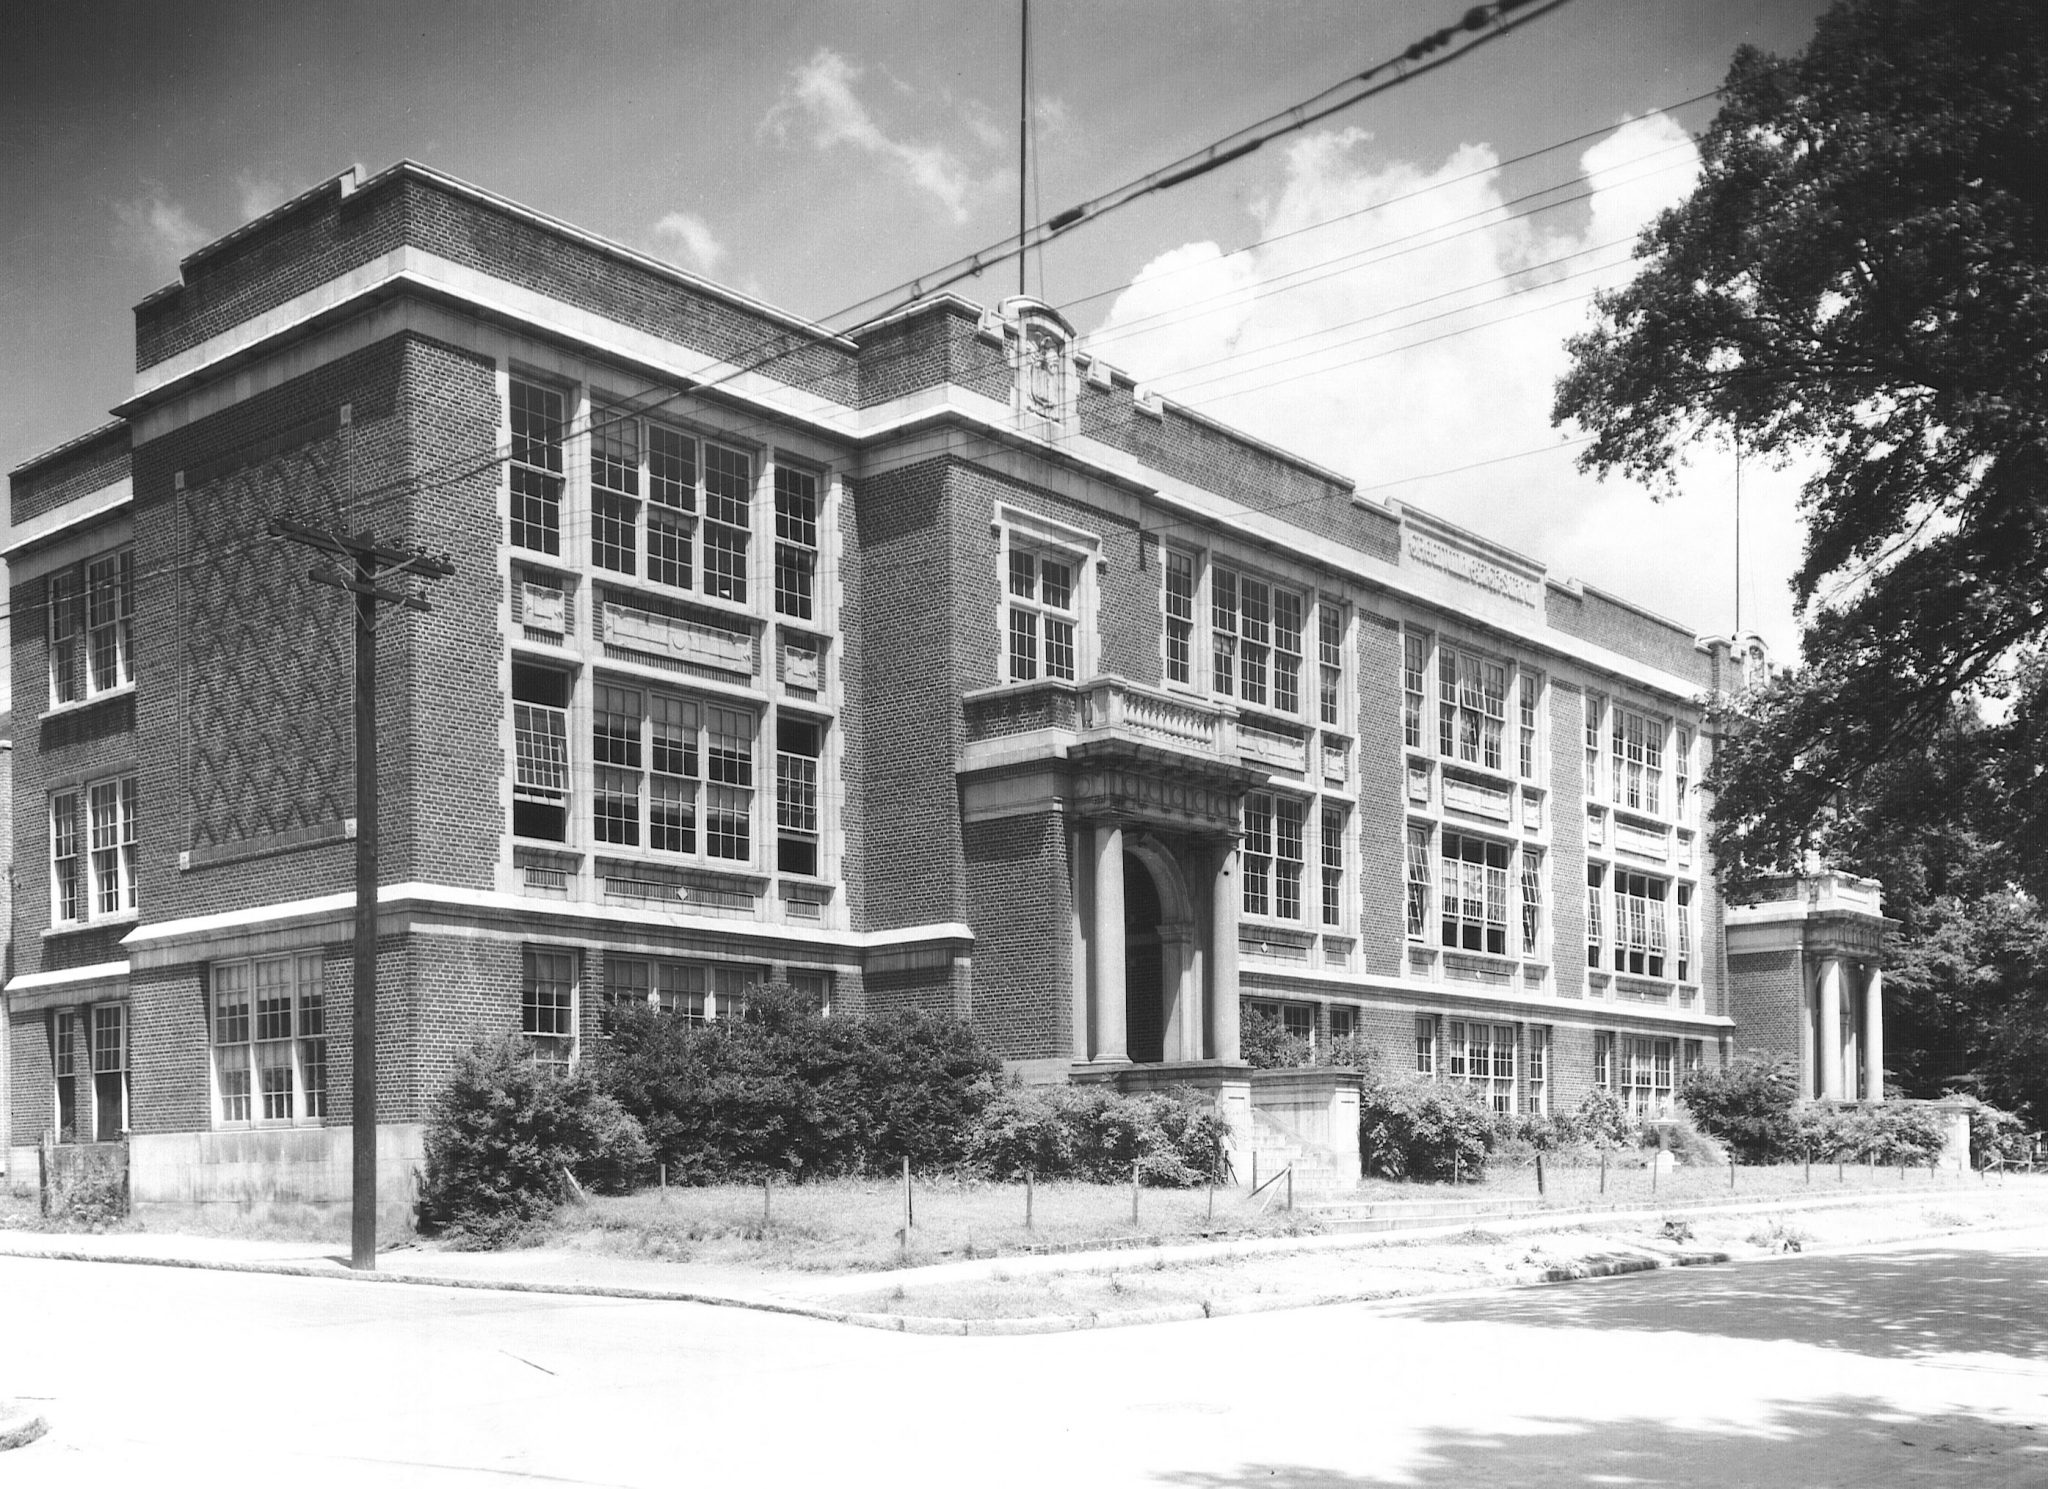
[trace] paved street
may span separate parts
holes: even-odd
[[[733,1309],[1,1258],[0,1397],[41,1398],[51,1435],[0,1460],[10,1486],[215,1483],[229,1477],[287,1484],[758,1484],[1295,1486],[1306,1489],[1368,1484],[2037,1485],[2048,1481],[2048,1229],[1928,1243],[1852,1258],[1813,1258],[1377,1307],[1352,1305],[1164,1326],[1009,1339],[900,1336]]]

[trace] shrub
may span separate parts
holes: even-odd
[[[659,1158],[679,1183],[705,1183],[775,1174],[825,1176],[892,1171],[906,1157],[926,1171],[959,1163],[968,1134],[995,1090],[1000,1064],[961,1022],[913,1012],[869,1018],[825,1017],[802,995],[780,985],[749,988],[745,1016],[698,1025],[640,1006],[620,1006],[608,1015],[609,1038],[595,1060],[599,1080],[642,1123]]]
[[[1559,1152],[1577,1147],[1586,1141],[1586,1130],[1580,1118],[1571,1114],[1553,1113],[1522,1118],[1512,1122],[1512,1136],[1515,1141],[1537,1152]]]
[[[1626,1146],[1632,1142],[1637,1125],[1614,1092],[1596,1088],[1587,1092],[1573,1112],[1574,1124],[1581,1135],[1580,1139],[1596,1148],[1614,1149]]]
[[[1725,1166],[1728,1154],[1716,1141],[1683,1115],[1676,1115],[1642,1123],[1636,1141],[1645,1150],[1666,1149],[1673,1154],[1675,1162],[1691,1167]]]
[[[1240,1021],[1240,1053],[1243,1060],[1255,1068],[1264,1069],[1300,1068],[1312,1064],[1313,1054],[1310,1041],[1304,1036],[1287,1032],[1279,1020],[1264,1012],[1248,1008],[1243,1011]]]
[[[1362,1164],[1366,1173],[1389,1179],[1451,1180],[1455,1177],[1480,1178],[1499,1131],[1494,1113],[1482,1096],[1467,1085],[1405,1079],[1394,1081],[1368,1081],[1361,1095],[1360,1139]]]
[[[1227,1122],[1214,1106],[1189,1092],[1121,1095],[1103,1086],[1011,1088],[986,1105],[965,1147],[968,1164],[993,1178],[1015,1179],[1028,1170],[1041,1179],[1073,1179],[1103,1183],[1128,1181],[1135,1164],[1143,1182],[1165,1187],[1186,1187],[1204,1182],[1214,1175],[1229,1138]]]
[[[1969,1112],[1971,1165],[1976,1168],[1998,1159],[2010,1162],[2024,1159],[2029,1153],[2029,1139],[2021,1119],[2016,1115],[1979,1100],[1972,1100]],[[1949,1092],[1952,1097],[1961,1093]]]
[[[425,1223],[483,1244],[498,1244],[547,1215],[570,1193],[569,1174],[588,1187],[608,1192],[625,1190],[646,1175],[653,1154],[639,1124],[583,1070],[564,1073],[535,1062],[524,1040],[506,1036],[480,1042],[459,1057],[452,1078],[431,1110],[425,1132],[426,1171],[420,1209]]]
[[[1740,1161],[1755,1165],[1783,1161],[1796,1152],[1796,1132],[1792,1112],[1798,1100],[1798,1078],[1791,1064],[1784,1059],[1753,1052],[1724,1067],[1701,1068],[1687,1072],[1679,1086],[1678,1097],[1701,1131],[1733,1147]]]
[[[1917,1164],[1929,1162],[1940,1154],[1946,1141],[1946,1124],[1941,1114],[1927,1108],[1899,1103],[1843,1106],[1814,1102],[1801,1104],[1794,1112],[1796,1143],[1821,1159]]]

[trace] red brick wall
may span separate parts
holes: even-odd
[[[950,383],[1001,401],[1009,398],[1014,376],[1003,347],[977,335],[978,316],[964,305],[943,303],[913,313],[860,338],[860,403],[864,407],[882,403],[914,391]]]
[[[41,1010],[9,1014],[8,1045],[8,1088],[11,1140],[17,1146],[29,1147],[55,1125],[54,1064],[47,1012]]]
[[[1585,996],[1587,977],[1586,952],[1585,887],[1587,858],[1584,798],[1583,691],[1554,677],[1548,683],[1549,775],[1551,826],[1552,965],[1555,989],[1561,998],[1580,999]]]
[[[1364,890],[1359,906],[1359,928],[1366,970],[1380,976],[1400,973],[1406,964],[1405,857],[1405,762],[1400,713],[1401,638],[1397,625],[1386,617],[1362,608],[1358,614],[1355,668],[1358,689],[1356,703],[1360,762],[1358,811],[1360,874]]]
[[[129,427],[122,423],[97,431],[64,450],[15,473],[10,479],[10,520],[17,527],[76,498],[110,486],[129,474]]]
[[[1062,1057],[1072,1053],[1073,983],[1070,882],[1065,814],[1049,812],[966,825],[964,830],[968,909],[975,930],[973,1025],[1002,1056],[1013,1059]]]
[[[1799,952],[1789,950],[1728,955],[1728,1001],[1730,1015],[1736,1020],[1735,1047],[1738,1054],[1757,1049],[1785,1057],[1799,1066],[1805,1021],[1805,990]]]
[[[1556,585],[1545,587],[1545,616],[1547,623],[1567,635],[1590,641],[1643,664],[1654,666],[1707,687],[1710,682],[1710,658],[1696,647],[1694,633],[1613,601],[1591,590],[1576,595]]]

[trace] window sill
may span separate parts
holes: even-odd
[[[40,722],[84,712],[110,701],[134,695],[138,685],[132,680],[119,686],[96,693],[87,698],[48,705],[39,718]]]
[[[116,928],[131,928],[140,923],[139,910],[121,914],[101,917],[82,921],[64,922],[50,926],[41,932],[41,938],[48,939]]]
[[[215,1121],[209,1130],[216,1133],[241,1134],[245,1133],[320,1130],[339,1125],[335,1119],[326,1117],[286,1119],[240,1122]]]

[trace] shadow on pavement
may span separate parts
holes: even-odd
[[[1901,1414],[1889,1403],[1843,1397],[1776,1408],[1770,1418],[1750,1424],[1689,1425],[1636,1418],[1614,1421],[1525,1418],[1510,1432],[1429,1430],[1418,1443],[1372,1467],[1354,1471],[1286,1462],[1248,1462],[1231,1471],[1161,1471],[1154,1482],[1179,1489],[1354,1489],[1369,1485],[1470,1486],[1632,1485],[1700,1489],[1771,1485],[1964,1485],[1979,1489],[2035,1489],[2048,1480],[2048,1436],[2027,1426],[1953,1415],[1914,1417]]]
[[[1802,1259],[1722,1269],[1689,1269],[1629,1279],[1623,1284],[1575,1285],[1501,1295],[1396,1305],[1404,1317],[1612,1330],[1672,1331],[1765,1341],[1782,1339],[1889,1359],[1952,1353],[1987,1353],[2033,1360],[2048,1357],[2048,1252],[2009,1253],[1931,1248],[1891,1254]]]

